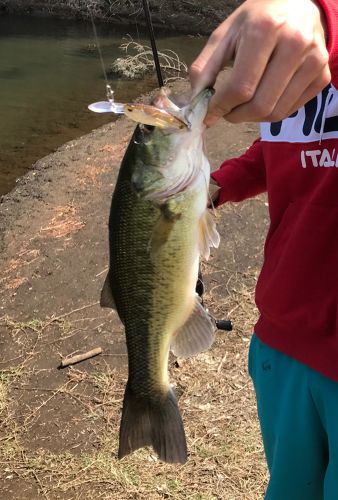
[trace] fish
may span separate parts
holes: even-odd
[[[191,356],[209,348],[215,337],[215,322],[204,308],[195,290],[198,274],[200,256],[208,259],[211,247],[218,247],[220,239],[214,220],[207,207],[210,166],[204,151],[203,122],[213,90],[205,89],[180,110],[168,96],[162,93],[150,108],[142,108],[141,119],[143,114],[148,114],[145,121],[156,124],[159,108],[173,115],[166,123],[158,126],[138,124],[123,158],[112,198],[109,220],[109,268],[101,294],[101,306],[115,309],[125,329],[128,358],[128,378],[124,395],[119,437],[118,459],[142,447],[152,447],[162,462],[185,464],[188,452],[183,422],[175,395],[169,381],[168,368],[169,351],[180,357]],[[180,128],[172,125],[175,117],[187,125]]]

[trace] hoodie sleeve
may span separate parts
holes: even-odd
[[[220,187],[218,198],[215,205],[220,205],[228,201],[238,202],[266,191],[266,175],[261,141],[257,140],[253,144],[242,156],[224,161],[219,169],[213,172],[211,176]]]
[[[332,83],[337,89],[338,85],[338,0],[317,0],[317,4],[321,6],[324,13],[326,17],[328,33],[328,41],[329,63],[330,68],[332,77]]]

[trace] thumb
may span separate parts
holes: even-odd
[[[233,110],[226,104],[228,102],[222,98],[222,94],[218,93],[217,89],[215,94],[210,101],[206,117],[205,116],[204,122],[207,127],[211,127],[215,123],[217,122],[219,118],[223,117]]]
[[[204,48],[191,65],[189,71],[189,75],[193,94],[196,95],[205,88],[214,86],[219,72],[230,62],[233,52],[232,43],[227,38],[227,20],[222,25],[213,32]]]

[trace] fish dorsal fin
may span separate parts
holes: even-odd
[[[108,272],[101,292],[100,303],[101,307],[105,307],[114,309],[116,310],[115,300],[114,300],[111,289],[109,276],[109,272]]]
[[[204,259],[208,260],[210,256],[210,247],[218,248],[220,241],[220,236],[216,228],[216,224],[212,216],[207,209],[202,216],[199,223],[199,242],[200,254]]]
[[[208,313],[201,304],[200,299],[196,294],[195,304],[192,313],[184,325],[177,333],[173,339],[171,345],[171,350],[176,357],[189,357],[197,354],[209,348],[212,344],[215,338],[215,333],[216,327],[214,322]]]

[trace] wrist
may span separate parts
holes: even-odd
[[[313,4],[317,7],[319,11],[321,24],[323,29],[324,38],[325,38],[326,45],[328,45],[328,27],[326,15],[320,1],[318,0],[311,0]]]

